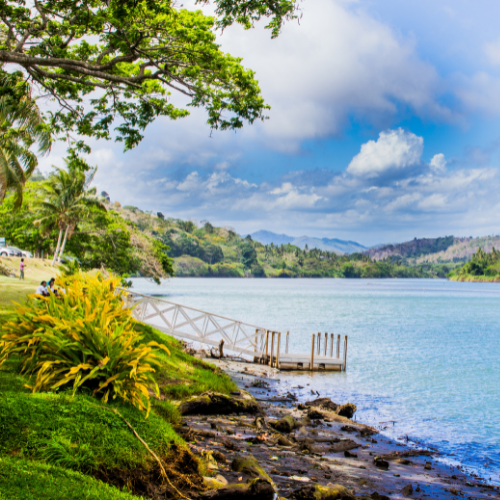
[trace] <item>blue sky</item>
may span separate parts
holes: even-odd
[[[261,25],[249,31],[234,26],[219,37],[223,50],[244,58],[244,65],[255,70],[265,97],[272,107],[269,120],[235,132],[210,133],[203,110],[194,110],[191,116],[179,122],[159,120],[148,128],[143,143],[132,152],[122,153],[119,143],[95,142],[90,160],[99,167],[95,184],[115,200],[174,217],[211,221],[247,233],[262,229],[293,235],[323,236],[355,240],[366,245],[453,234],[459,236],[498,234],[500,222],[500,27],[500,3],[491,0],[306,0],[300,3],[303,15],[300,23],[287,23],[280,37],[273,41]],[[64,151],[56,149],[42,167],[60,163]]]

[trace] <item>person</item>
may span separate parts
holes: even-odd
[[[21,258],[20,265],[20,280],[24,280],[25,278],[24,274],[25,272],[25,267],[24,258]]]
[[[47,288],[47,283],[46,281],[42,281],[40,285],[36,290],[35,294],[44,296],[45,297],[49,296],[49,294]]]
[[[48,285],[48,289],[58,297],[60,296],[58,291],[55,287],[55,278],[51,278]]]

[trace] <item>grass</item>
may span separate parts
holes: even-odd
[[[10,360],[0,368],[0,496],[0,500],[46,499],[51,500],[73,499],[128,500],[141,498],[99,481],[91,476],[97,472],[147,470],[154,466],[151,456],[118,415],[108,410],[114,407],[136,430],[153,451],[168,461],[174,445],[176,450],[186,445],[171,427],[180,420],[175,400],[210,391],[228,393],[236,388],[234,382],[216,367],[193,357],[183,351],[181,343],[147,325],[137,324],[137,328],[144,337],[143,342],[154,340],[167,346],[171,353],[170,357],[159,350],[161,365],[155,374],[163,400],[153,400],[149,417],[134,407],[116,401],[106,405],[82,391],[73,397],[66,391],[34,393],[24,386],[30,381],[19,372],[16,359]],[[37,281],[32,277],[21,283],[16,279],[0,276],[1,297],[0,302],[0,316],[13,313],[12,301],[20,302],[33,291]]]
[[[86,475],[60,467],[41,463],[36,463],[23,459],[8,457],[1,457],[0,462],[0,500],[38,500],[42,499],[59,500],[138,500],[142,498],[120,490]]]

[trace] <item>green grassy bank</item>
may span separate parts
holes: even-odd
[[[156,461],[130,428],[129,423],[149,447],[169,467],[166,472],[177,487],[200,484],[199,465],[173,427],[179,420],[177,403],[188,396],[209,391],[228,393],[236,388],[230,378],[215,367],[186,354],[178,341],[157,331],[146,325],[136,324],[135,328],[141,333],[143,344],[155,341],[167,347],[171,354],[158,350],[159,365],[154,375],[160,390],[160,399],[152,398],[151,411],[149,415],[126,403],[114,399],[105,404],[85,388],[73,396],[70,390],[58,390],[34,393],[27,386],[31,381],[19,371],[19,359],[11,358],[0,367],[0,499],[18,500],[23,499],[94,499],[107,500],[140,498],[147,493],[148,485],[159,483],[161,479]],[[11,300],[21,301],[32,289],[29,282],[21,283],[13,278],[1,277],[2,301],[0,308],[2,322],[14,313]]]

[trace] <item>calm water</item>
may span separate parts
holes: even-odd
[[[290,352],[310,353],[311,334],[320,331],[349,336],[348,369],[346,373],[320,373],[301,376],[301,386],[309,383],[324,396],[328,395],[336,402],[353,401],[358,407],[357,419],[381,427],[388,427],[383,431],[395,437],[408,435],[411,440],[437,447],[448,459],[473,468],[486,478],[498,484],[500,479],[500,284],[457,283],[440,280],[347,280],[325,279],[281,280],[247,279],[171,279],[160,287],[146,280],[134,280],[134,291],[168,296],[169,300],[235,318],[278,331],[290,330]],[[295,386],[299,382],[287,375],[280,374],[280,378]],[[310,392],[307,386],[302,392],[303,400]],[[394,419],[396,424],[379,424]]]

